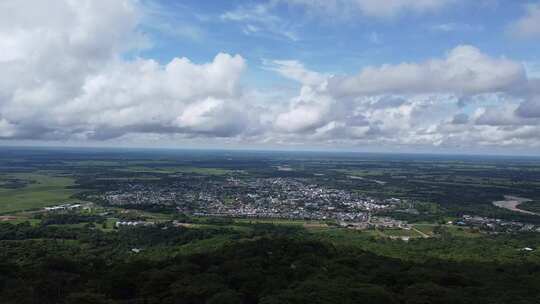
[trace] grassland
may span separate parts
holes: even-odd
[[[0,214],[10,213],[20,211],[40,208],[53,205],[69,199],[77,190],[68,188],[74,185],[74,179],[66,176],[55,176],[50,174],[38,173],[13,173],[5,175],[14,178],[32,181],[24,187],[14,189],[0,188]]]
[[[154,173],[171,174],[180,173],[189,174],[212,175],[224,175],[232,172],[232,170],[217,168],[191,167],[162,167],[132,166],[127,167],[118,169],[118,171],[126,172],[147,173]]]
[[[299,226],[303,226],[307,224],[317,224],[320,222],[316,221],[297,220],[283,219],[265,219],[263,218],[259,219],[253,218],[245,219],[239,218],[234,220],[235,223],[258,223],[271,224],[278,225]]]

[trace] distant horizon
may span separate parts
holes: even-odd
[[[438,152],[407,152],[375,151],[343,150],[289,149],[290,150],[276,148],[272,149],[242,148],[238,148],[186,147],[142,147],[126,146],[122,147],[104,146],[60,146],[48,145],[28,146],[6,145],[0,145],[0,153],[2,148],[17,150],[49,150],[53,151],[70,150],[81,150],[79,151],[92,150],[101,152],[110,151],[118,152],[129,151],[150,151],[163,152],[184,151],[195,152],[199,151],[212,152],[243,152],[278,153],[289,154],[311,153],[344,155],[348,154],[394,156],[420,156],[473,157],[515,158],[540,158],[540,154],[536,155],[532,154],[510,154],[466,153]]]

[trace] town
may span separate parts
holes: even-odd
[[[113,206],[155,206],[174,207],[178,212],[198,216],[229,217],[294,219],[313,220],[336,220],[342,222],[367,222],[371,214],[394,209],[403,201],[397,198],[379,199],[343,190],[332,189],[311,183],[304,179],[290,178],[253,178],[239,179],[230,177],[221,183],[216,181],[202,182],[191,182],[180,180],[166,186],[160,184],[154,185],[150,183],[128,183],[124,189],[106,192],[98,198]]]
[[[411,201],[398,198],[380,198],[370,197],[360,193],[321,186],[308,179],[302,178],[276,177],[272,178],[230,177],[219,179],[213,178],[207,179],[178,176],[168,183],[144,181],[119,184],[119,188],[88,198],[103,202],[107,205],[126,208],[147,209],[163,208],[182,214],[198,217],[212,217],[327,221],[342,227],[359,230],[374,228],[410,229],[410,225],[405,221],[386,216],[390,212],[395,211],[399,213],[418,214]],[[490,233],[513,232],[540,232],[540,226],[521,222],[465,215],[448,224],[464,227],[475,228]],[[121,223],[116,226],[142,225],[143,223]]]
[[[514,232],[540,232],[540,225],[536,225],[528,223],[524,223],[516,221],[510,221],[499,219],[478,216],[464,215],[461,218],[453,223],[458,226],[463,226],[475,228],[491,233]]]

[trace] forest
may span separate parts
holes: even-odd
[[[245,225],[249,229],[233,229],[225,222],[211,227],[193,229],[163,225],[155,227],[121,228],[115,234],[90,227],[76,227],[49,223],[33,226],[27,223],[15,224],[0,224],[0,292],[2,303],[252,303],[538,303],[540,296],[540,257],[537,253],[516,252],[507,258],[500,247],[539,246],[539,239],[533,235],[495,236],[476,246],[470,246],[473,241],[449,236],[428,240],[419,240],[409,246],[400,246],[403,242],[371,239],[339,240],[322,233],[313,234],[301,228],[264,224]],[[194,243],[204,244],[198,248],[182,247]],[[208,240],[219,245],[210,247]]]

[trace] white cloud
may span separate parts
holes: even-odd
[[[484,30],[483,26],[479,25],[474,25],[463,23],[443,23],[441,24],[437,24],[430,27],[430,30],[437,32],[479,32]]]
[[[322,126],[333,118],[338,110],[339,105],[335,104],[332,98],[324,93],[312,88],[309,86],[303,86],[299,96],[291,100],[290,107],[288,110],[278,115],[275,122],[275,126],[278,131],[292,132],[290,133],[311,131]]]
[[[270,70],[276,71],[283,76],[309,86],[318,86],[325,83],[328,76],[323,75],[319,73],[311,71],[305,68],[303,64],[295,60],[274,60],[274,61],[267,63],[265,67]]]
[[[516,110],[516,114],[521,117],[526,118],[540,118],[540,95],[536,95],[538,96],[532,96],[522,103],[520,105]]]
[[[259,3],[254,5],[240,6],[233,10],[225,12],[220,16],[221,20],[228,22],[236,22],[242,24],[242,32],[247,35],[258,35],[269,34],[272,36],[280,38],[285,38],[292,41],[296,41],[300,39],[288,22],[273,12],[277,4],[277,1],[270,1],[265,3]]]
[[[164,3],[157,1],[144,1],[137,0],[140,7],[141,14],[140,27],[145,29],[150,29],[158,32],[166,36],[170,39],[189,39],[196,42],[202,42],[206,37],[207,33],[204,28],[193,21],[202,21],[201,17],[190,12],[189,7],[179,2],[170,3],[168,7]]]
[[[296,143],[300,141],[341,145],[395,146],[452,148],[496,146],[499,140],[503,146],[518,145],[535,148],[540,142],[540,134],[532,135],[532,128],[540,125],[539,120],[519,116],[519,109],[525,109],[529,116],[535,115],[536,104],[531,101],[520,105],[521,96],[512,96],[517,92],[527,95],[534,90],[527,89],[533,80],[528,78],[522,64],[508,59],[491,57],[471,46],[459,46],[448,52],[446,58],[429,60],[421,63],[407,63],[366,68],[356,75],[332,76],[309,70],[301,62],[290,60],[273,62],[266,67],[302,84],[299,95],[290,100],[289,107],[276,115],[272,136],[274,141]],[[464,108],[478,108],[471,117],[463,112]],[[482,102],[468,102],[462,105],[463,95],[472,100],[485,100]]]
[[[353,18],[359,15],[375,18],[390,19],[405,13],[413,13],[418,14],[437,11],[457,0],[387,0],[383,1],[377,0],[268,0],[249,5],[241,5],[220,15],[221,20],[228,22],[236,22],[242,26],[242,32],[247,35],[269,35],[294,41],[301,40],[296,29],[302,22],[291,22],[276,12],[285,5],[292,7],[301,8],[305,16],[322,16],[326,21],[330,15],[333,21],[337,20]],[[380,43],[379,35],[373,32],[369,38],[373,43]]]
[[[456,125],[460,125],[467,124],[469,121],[469,117],[467,114],[463,113],[459,113],[455,115],[454,115],[451,121],[452,124]]]
[[[540,37],[540,4],[528,4],[526,7],[526,14],[521,18],[513,23],[509,27],[509,31],[511,34],[521,38],[531,38]]]
[[[196,64],[185,58],[175,58],[164,66],[151,59],[123,60],[120,54],[126,50],[127,39],[140,36],[136,29],[139,14],[136,2],[99,0],[85,1],[54,0],[46,3],[54,8],[54,21],[50,16],[44,2],[24,1],[3,1],[0,13],[0,35],[11,37],[9,41],[0,39],[1,48],[7,50],[0,58],[0,115],[3,119],[0,127],[2,137],[59,139],[70,138],[111,138],[134,132],[175,133],[223,136],[234,136],[250,128],[243,124],[257,120],[241,118],[248,114],[249,106],[241,106],[241,92],[239,88],[239,80],[245,68],[245,60],[239,55],[218,54],[213,61],[205,64]]]
[[[309,70],[300,61],[284,60],[266,62],[264,67],[299,83],[300,89],[297,94],[275,87],[263,89],[241,87],[241,78],[247,67],[245,59],[239,55],[220,53],[207,63],[195,63],[184,57],[177,57],[164,64],[148,58],[125,59],[124,53],[145,45],[145,38],[138,30],[142,10],[137,1],[80,0],[22,1],[9,0],[0,3],[0,138],[54,140],[147,140],[157,139],[190,140],[200,143],[210,142],[243,144],[329,146],[429,146],[434,147],[514,145],[537,147],[540,143],[540,106],[538,102],[538,79],[529,79],[522,64],[503,57],[492,57],[471,46],[457,46],[442,58],[365,68],[355,75],[336,76]],[[359,2],[349,2],[373,16],[394,16],[408,10],[419,12],[437,9],[438,5],[420,1],[407,8],[404,1],[392,2],[395,12],[383,11],[375,13],[377,3],[365,0],[366,9]],[[239,12],[222,17],[228,20],[242,20],[249,26],[247,30],[253,33],[265,32],[269,23],[255,22],[256,18]],[[459,100],[493,95],[501,96],[485,102],[468,102],[458,105]],[[263,16],[272,18],[272,14],[262,8]]]
[[[362,12],[368,16],[381,17],[392,17],[401,13],[409,11],[417,13],[421,13],[438,10],[442,8],[452,1],[448,0],[390,0],[386,1],[370,0],[353,0],[359,7]]]
[[[475,125],[500,126],[504,126],[519,125],[520,121],[518,117],[514,114],[516,109],[516,105],[512,104],[497,105],[499,106],[483,107],[479,108],[474,115],[475,117]]]
[[[15,133],[16,127],[8,121],[5,119],[0,119],[0,138],[8,138],[12,137]]]
[[[242,133],[248,122],[243,109],[230,105],[225,101],[212,98],[207,98],[205,100],[188,105],[181,115],[176,118],[176,125],[182,129],[186,129],[193,133],[207,134],[219,137],[227,137]]]
[[[456,0],[388,0],[384,1],[376,0],[282,0],[292,5],[301,5],[318,14],[329,14],[350,15],[356,12],[366,16],[378,18],[391,18],[407,12],[414,13],[423,13],[437,11],[443,8]]]
[[[435,59],[420,63],[403,63],[396,65],[384,65],[380,67],[369,67],[362,70],[358,75],[351,77],[334,78],[330,83],[340,94],[363,94],[367,95],[374,94],[403,93],[439,93],[476,94],[489,92],[504,91],[526,82],[526,75],[523,65],[505,58],[493,58],[486,55],[473,46],[461,45],[451,50],[444,59]]]

